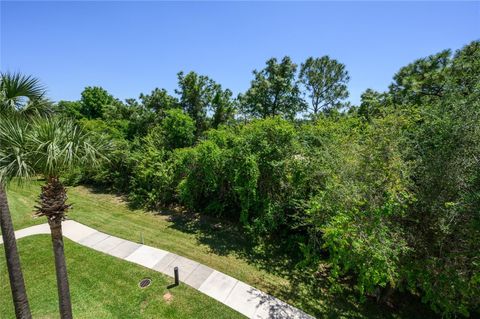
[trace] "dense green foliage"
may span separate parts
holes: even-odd
[[[298,78],[295,64],[287,57],[280,61],[269,59],[265,70],[255,71],[250,89],[235,100],[231,100],[231,92],[223,89],[209,78],[195,73],[179,74],[178,100],[162,89],[140,97],[141,101],[114,102],[111,106],[116,112],[102,106],[103,114],[94,124],[86,113],[80,121],[84,127],[101,135],[108,135],[116,146],[107,162],[99,169],[77,172],[77,180],[105,185],[127,194],[133,204],[154,208],[179,204],[193,211],[238,222],[252,242],[281,241],[299,266],[310,270],[321,261],[328,261],[332,289],[340,288],[336,283],[345,276],[353,276],[360,296],[386,301],[394,291],[403,291],[419,296],[436,311],[445,315],[467,315],[480,310],[480,42],[475,41],[453,54],[448,50],[416,61],[398,71],[386,92],[365,91],[360,106],[347,107],[341,100],[347,96],[345,84],[349,77],[343,65],[329,58],[311,59],[303,64]],[[309,92],[315,117],[299,119],[307,104],[301,91],[300,79]]]

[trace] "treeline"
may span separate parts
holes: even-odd
[[[84,90],[79,101],[61,101],[55,107],[56,111],[72,117],[100,138],[107,138],[113,142],[109,158],[101,167],[75,171],[68,177],[71,183],[86,182],[106,186],[126,194],[133,204],[150,208],[180,204],[194,211],[238,222],[253,242],[273,240],[285,243],[285,249],[302,252],[298,263],[307,269],[327,259],[331,266],[329,275],[333,282],[347,274],[355,274],[357,290],[363,295],[375,295],[380,300],[386,299],[395,290],[406,291],[419,296],[437,312],[447,316],[478,314],[480,305],[480,42],[474,41],[454,53],[448,50],[415,61],[399,70],[387,92],[378,92],[368,89],[362,96],[360,106],[346,104],[348,75],[344,65],[327,57],[309,59],[298,67],[288,58],[268,60],[263,70],[255,71],[250,89],[234,99],[231,92],[209,78],[192,72],[178,74],[178,88],[174,97],[161,88],[122,103],[100,87],[89,87]]]

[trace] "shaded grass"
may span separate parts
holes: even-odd
[[[294,259],[283,250],[282,243],[273,242],[263,247],[254,247],[235,225],[223,222],[199,215],[176,211],[147,212],[130,208],[120,197],[82,186],[68,188],[68,194],[73,207],[69,214],[70,218],[101,231],[132,241],[139,242],[143,239],[145,244],[167,250],[209,266],[247,283],[318,317],[339,318],[426,318],[433,317],[432,313],[416,299],[400,295],[393,308],[378,304],[371,300],[359,304],[358,297],[347,282],[341,285],[345,290],[341,293],[334,294],[328,289],[329,285],[322,273],[315,270],[309,271],[296,267]],[[22,188],[12,185],[7,191],[11,205],[15,228],[19,229],[45,221],[31,218],[32,207],[40,191],[40,182],[36,181]]]
[[[65,246],[74,318],[245,318],[242,315],[211,298],[183,284],[170,290],[173,298],[169,303],[163,299],[163,294],[169,291],[166,287],[172,283],[171,279],[157,272],[148,269],[84,247],[66,239]],[[58,301],[53,256],[49,235],[36,235],[18,240],[22,264],[33,317],[38,318],[58,318]],[[0,245],[0,318],[14,318],[14,314],[4,256],[3,245]],[[145,277],[152,278],[152,283],[149,287],[142,289],[138,287],[138,282]]]

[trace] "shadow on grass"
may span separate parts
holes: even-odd
[[[408,294],[397,293],[391,296],[388,303],[382,304],[376,302],[373,298],[369,298],[364,302],[359,302],[359,296],[353,289],[353,280],[346,278],[339,283],[340,291],[334,293],[328,280],[328,267],[325,262],[314,268],[298,267],[296,257],[284,251],[285,243],[274,238],[267,240],[260,247],[248,239],[236,224],[197,214],[187,212],[179,208],[174,209],[160,211],[156,213],[167,217],[172,224],[170,227],[180,231],[195,235],[199,243],[206,245],[217,255],[225,255],[234,254],[260,269],[288,280],[289,285],[281,285],[265,282],[261,283],[267,287],[267,292],[319,318],[436,318],[435,314],[431,311],[415,297]],[[284,318],[281,316],[274,316],[274,318]]]
[[[119,190],[113,189],[112,187],[100,184],[82,183],[81,184],[67,185],[67,187],[72,188],[78,186],[83,186],[87,188],[90,193],[102,195],[105,194],[113,195],[120,198],[121,200],[125,202],[130,209],[134,209],[139,207],[134,207],[134,205],[133,204],[129,202],[127,197],[124,193]]]

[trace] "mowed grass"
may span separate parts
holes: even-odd
[[[68,217],[103,232],[136,242],[141,242],[143,237],[144,244],[163,249],[194,260],[253,285],[268,292],[274,292],[274,288],[282,285],[289,286],[288,280],[259,269],[241,258],[234,250],[222,252],[222,245],[227,245],[232,234],[227,234],[227,230],[219,230],[219,237],[211,241],[218,240],[213,246],[198,239],[200,229],[188,229],[188,225],[180,225],[172,220],[172,216],[130,209],[127,204],[118,197],[110,194],[96,193],[85,187],[68,187],[69,202],[73,204],[73,209],[69,211]],[[33,214],[33,208],[40,192],[41,182],[37,181],[23,185],[11,184],[7,191],[14,226],[16,230],[46,222],[45,218],[35,218]],[[241,245],[242,237],[235,239],[234,245]],[[227,237],[222,237],[222,231]]]
[[[183,284],[168,290],[167,286],[172,283],[171,279],[159,273],[140,266],[100,253],[77,244],[67,239],[65,244],[74,318],[222,318],[244,318],[242,315],[211,298]],[[33,318],[59,318],[58,301],[53,256],[49,235],[37,235],[18,240],[18,245]],[[0,318],[15,318],[4,255],[3,245],[0,245]],[[145,277],[152,279],[152,283],[149,287],[142,289],[138,287],[138,282]],[[169,301],[165,301],[163,295],[168,292],[173,296]]]
[[[139,242],[143,240],[145,244],[172,252],[191,259],[223,272],[287,302],[319,318],[410,318],[417,317],[428,318],[433,316],[428,308],[415,299],[400,297],[401,301],[393,308],[378,304],[370,299],[360,304],[358,296],[347,283],[343,284],[344,293],[332,294],[328,288],[328,283],[321,273],[308,272],[296,267],[289,256],[283,255],[281,247],[264,247],[260,250],[255,249],[234,225],[190,214],[170,212],[148,212],[141,210],[132,209],[119,197],[82,186],[68,188],[69,202],[73,204],[73,208],[68,214],[70,218],[101,231],[132,241]],[[11,184],[7,191],[15,230],[45,222],[45,219],[33,219],[33,207],[40,191],[41,181],[36,181],[23,185]],[[98,272],[103,273],[101,267]]]
[[[43,218],[36,218],[33,213],[36,200],[40,193],[40,182],[37,181],[33,182],[23,182],[20,184],[13,182],[8,186],[7,191],[10,211],[14,226],[16,230],[35,225],[45,223],[47,219]]]

